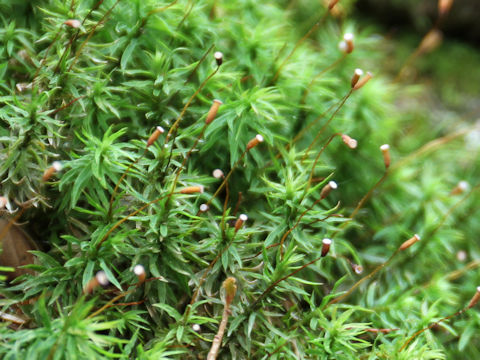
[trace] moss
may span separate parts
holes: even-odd
[[[478,146],[454,110],[461,109],[461,94],[474,95],[472,83],[478,72],[468,76],[447,68],[455,58],[446,55],[459,45],[451,44],[417,60],[418,79],[434,75],[431,85],[391,80],[412,48],[394,48],[391,40],[379,37],[371,24],[360,25],[350,18],[352,2],[341,2],[342,11],[330,16],[323,4],[304,1],[261,3],[246,0],[224,1],[72,1],[40,0],[22,6],[1,2],[0,57],[0,170],[2,193],[10,203],[2,212],[12,222],[21,222],[39,245],[30,273],[0,286],[3,323],[0,329],[2,359],[139,358],[190,359],[207,356],[223,314],[228,323],[217,358],[246,358],[437,359],[455,357],[478,358],[478,320],[472,309],[406,342],[418,330],[466,307],[478,284],[479,247],[473,240],[478,232],[477,212]],[[374,77],[358,90],[351,91],[351,78],[356,68],[373,71]],[[354,32],[355,51],[345,56],[338,47],[345,32]],[[236,295],[227,293],[229,308],[224,312],[222,283],[228,278],[236,279]],[[390,143],[391,164],[386,172],[380,145]],[[215,98],[222,101],[214,120],[204,122]],[[423,239],[405,250],[398,248],[416,233]],[[461,179],[472,184],[464,193],[451,193]],[[453,96],[448,71],[463,88]],[[356,149],[342,141],[343,133],[358,141]],[[446,106],[453,111],[439,121],[436,112]],[[58,160],[64,167],[44,173]],[[327,256],[324,238],[333,240]],[[214,55],[218,50],[224,54],[221,65]],[[214,169],[222,169],[223,176],[212,176]],[[141,264],[146,274],[133,272]]]

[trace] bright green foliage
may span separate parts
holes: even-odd
[[[420,87],[394,83],[383,69],[388,42],[375,36],[368,27],[360,27],[347,17],[353,1],[340,1],[340,17],[325,16],[326,7],[318,1],[180,0],[171,2],[153,0],[57,1],[0,1],[0,165],[1,193],[9,199],[12,211],[26,207],[20,221],[28,221],[31,234],[40,242],[35,264],[28,266],[36,273],[0,286],[2,312],[18,314],[29,320],[21,326],[5,322],[0,325],[0,357],[7,359],[184,359],[205,358],[220,322],[223,309],[221,283],[232,275],[239,286],[218,358],[227,359],[478,359],[480,317],[474,308],[417,336],[402,352],[400,348],[414,332],[465,307],[479,282],[478,209],[478,130],[435,142],[416,153],[425,143],[462,129],[464,124],[435,120],[434,107],[421,101],[430,95]],[[331,303],[360,279],[356,265],[364,266],[364,276],[386,260],[416,232],[423,240],[398,255],[380,272],[339,303]],[[385,172],[379,145],[391,145],[392,164],[386,178],[377,186],[353,220],[350,216],[359,202]],[[350,78],[357,67],[374,72],[374,79],[351,94]],[[345,32],[355,33],[355,51],[345,56],[337,47]],[[83,294],[99,270],[103,270],[111,285]],[[213,200],[212,196],[223,181],[211,175],[219,167],[225,174],[234,169],[225,189]],[[206,115],[214,98],[223,102],[215,120],[204,129]],[[173,132],[167,142],[166,132],[147,148],[146,141],[158,125]],[[42,182],[43,172],[55,161],[61,161],[64,169]],[[450,192],[460,180],[469,180],[471,192],[451,196]],[[305,33],[320,19],[321,25],[282,64]],[[147,281],[141,285],[132,270],[137,263],[146,267]],[[340,139],[343,132],[358,140],[358,149],[349,149]],[[247,152],[244,148],[259,133],[266,141]],[[327,257],[320,257],[324,237],[334,239]],[[179,189],[200,185],[206,188],[204,193],[184,194]],[[339,187],[320,200],[323,188],[334,179]],[[212,55],[216,51],[224,52],[223,64],[218,68]],[[242,212],[250,218],[236,230],[235,221]],[[68,19],[79,19],[80,28],[65,25]],[[466,251],[467,260],[456,260],[458,251]],[[297,142],[291,139],[313,123]],[[199,212],[201,203],[210,203],[208,212]]]

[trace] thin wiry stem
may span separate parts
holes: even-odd
[[[135,290],[129,290],[131,291],[123,292],[112,299],[103,306],[88,316],[87,318],[92,318],[98,315],[108,308],[112,306],[116,301],[126,296],[134,291]]]
[[[183,24],[190,14],[193,9],[194,5],[195,5],[193,1],[191,0],[189,0],[187,5],[187,9],[183,17],[177,26],[177,30],[180,29]]]
[[[378,181],[358,203],[356,207],[350,216],[350,219],[345,222],[333,233],[332,237],[334,237],[348,225],[355,217],[374,192],[386,179],[389,174],[414,159],[424,154],[448,143],[462,136],[471,131],[475,127],[470,127],[431,141],[403,159],[395,163],[386,170],[383,175]],[[471,195],[472,191],[479,187],[480,187],[480,183],[472,189],[472,190],[465,198],[459,201],[459,203],[449,210],[435,230],[435,233],[445,221],[451,212]],[[427,242],[423,240],[418,249],[421,250],[425,246]]]
[[[41,69],[45,63],[49,52],[54,44],[58,38],[62,29],[62,27],[60,27],[56,33],[53,40],[52,41],[48,47],[33,77],[32,82],[33,83],[34,83]]]
[[[470,262],[464,267],[460,269],[453,271],[446,276],[445,278],[449,280],[450,281],[456,280],[457,279],[470,270],[474,269],[480,266],[480,260],[473,260]]]
[[[336,60],[328,66],[319,72],[310,82],[307,86],[302,96],[300,103],[304,105],[306,98],[308,95],[313,84],[322,76],[327,72],[334,68],[346,58],[347,54],[343,53],[341,57]]]
[[[322,310],[331,305],[332,304],[339,302],[351,295],[352,292],[357,288],[364,282],[371,278],[391,262],[394,257],[402,250],[398,249],[390,256],[388,260],[378,266],[369,274],[365,276],[358,281],[345,293],[333,299],[324,306]]]
[[[296,136],[287,144],[285,146],[285,150],[289,150],[298,140],[302,138],[304,134],[308,132],[311,128],[329,112],[336,106],[342,102],[343,98],[342,99],[335,103],[330,106],[329,108],[319,115],[311,122],[304,128],[298,132]],[[281,157],[281,152],[278,152],[276,156],[274,157],[277,159]],[[270,162],[265,166],[267,166],[272,162]]]
[[[329,11],[326,11],[322,16],[310,29],[300,40],[298,40],[291,52],[290,52],[281,64],[274,76],[271,82],[275,84],[275,82],[279,76],[283,68],[290,59],[301,44],[324,22],[328,15]]]
[[[314,139],[310,144],[305,153],[302,159],[302,163],[308,155],[311,149],[315,143],[323,133],[327,127],[334,118],[339,111],[343,106],[353,92],[353,88],[349,90],[349,91],[342,99],[337,107],[329,119],[322,127],[317,134]]]
[[[465,312],[470,308],[468,306],[460,310],[455,313],[445,317],[416,332],[409,338],[406,341],[399,350],[399,353],[408,346],[409,343],[413,340],[419,335],[427,330],[428,330],[441,323],[442,322],[457,316]]]
[[[177,184],[181,173],[185,167],[186,163],[194,149],[195,149],[197,145],[203,136],[208,125],[209,124],[205,123],[199,135],[196,139],[194,143],[187,153],[182,162],[182,163],[178,169],[177,169],[174,181],[172,186],[171,193],[172,194],[174,193]],[[171,198],[171,197],[169,197],[167,201],[167,205]]]
[[[214,266],[222,256],[229,248],[233,243],[235,240],[237,232],[235,231],[231,239],[227,244],[221,251],[217,253],[216,257],[211,261],[207,268],[204,272],[193,294],[190,302],[190,306],[188,306],[185,312],[184,319],[188,318],[188,316],[194,303],[197,301],[201,288],[210,272]]]
[[[170,146],[169,156],[165,166],[163,170],[164,176],[167,170],[170,165],[171,160],[173,156],[173,146]],[[178,127],[173,133],[173,143],[175,142],[177,135],[178,131]]]
[[[456,132],[433,140],[429,142],[420,148],[401,160],[395,163],[391,168],[392,172],[393,171],[409,162],[430,151],[432,151],[466,134],[475,129],[478,128],[478,124],[464,129],[460,130]]]
[[[78,37],[80,33],[80,27],[70,39],[69,42],[65,48],[54,70],[54,74],[55,73],[59,70],[60,65],[65,57],[68,50],[69,50],[73,43]],[[84,18],[81,23],[83,26],[86,20],[91,14],[94,11],[99,7],[100,7],[104,0],[99,0],[90,10]]]
[[[205,123],[201,130],[200,134],[199,134],[194,143],[187,153],[182,162],[182,163],[178,169],[177,169],[171,192],[173,193],[174,192],[179,179],[180,173],[184,170],[186,163],[190,157],[192,153],[202,138],[208,125],[209,124]]]
[[[103,16],[94,26],[84,41],[80,46],[76,53],[72,62],[68,69],[69,73],[78,60],[81,53],[83,49],[94,34],[97,28],[101,25],[114,9],[120,1],[121,0],[117,0],[111,8],[107,10],[107,11]]]
[[[341,217],[341,215],[337,214],[331,214],[327,216],[326,217],[315,220],[307,224],[309,226],[315,223],[324,221],[331,217]],[[245,259],[245,261],[248,261],[253,259],[259,256],[263,253],[263,250],[261,250],[254,255]],[[265,250],[268,250],[272,248],[276,247],[280,245],[280,242],[278,242],[265,247]],[[339,202],[336,207],[338,207],[340,203],[341,202]]]
[[[184,83],[185,86],[191,79],[197,71],[200,66],[206,58],[211,51],[212,50],[216,47],[215,46],[213,43],[207,50],[204,54],[200,59],[197,64],[187,78]],[[175,93],[178,93],[178,89],[177,92]]]
[[[237,216],[236,215],[239,209],[240,205],[241,204],[243,195],[242,192],[238,192],[238,197],[236,205],[233,212],[233,216]]]
[[[333,239],[339,232],[343,231],[350,222],[353,221],[359,211],[372,195],[375,190],[384,182],[387,177],[389,173],[388,169],[386,169],[383,175],[369,190],[361,199],[357,204],[357,205],[349,217],[339,228],[335,230],[331,236]]]
[[[323,197],[321,197],[314,201],[312,205],[305,210],[300,216],[297,221],[282,237],[280,241],[280,259],[283,259],[283,246],[284,242],[289,234],[294,230],[296,229],[302,219],[308,212],[312,210],[314,206],[318,204],[322,199],[323,201]]]
[[[178,1],[179,0],[175,0],[170,3],[170,4],[163,6],[164,7],[154,9],[148,12],[146,16],[142,19],[142,23],[140,27],[140,29],[144,27],[150,17],[151,16],[160,12],[162,12],[166,10],[177,3]]]
[[[425,240],[431,239],[440,228],[444,225],[446,221],[455,210],[471,196],[474,192],[480,188],[480,184],[475,185],[477,186],[472,187],[470,191],[463,197],[449,208],[437,224],[437,226],[424,237],[424,241],[422,241],[420,245],[417,249],[417,253],[421,252],[427,245],[428,241]]]
[[[330,137],[318,153],[314,161],[312,166],[307,184],[305,190],[304,195],[304,197],[311,186],[313,177],[317,163],[318,163],[319,159],[323,152],[326,148],[336,136],[340,136],[342,134],[340,133],[336,133],[330,136]]]
[[[192,95],[187,102],[179,115],[174,123],[170,128],[168,133],[165,139],[165,144],[167,144],[173,132],[174,131],[175,131],[191,103],[200,92],[209,80],[217,73],[221,66],[217,66],[215,70],[202,82],[196,91]],[[171,146],[172,146],[173,149],[173,143]]]
[[[235,162],[233,166],[230,170],[228,174],[227,174],[222,182],[210,199],[208,200],[206,204],[210,205],[213,200],[215,199],[226,184],[229,179],[235,170],[248,152],[247,148],[241,155],[239,159]]]
[[[225,220],[230,193],[229,189],[228,180],[225,185],[226,194],[225,197],[224,203],[222,216],[221,223],[221,227],[222,237],[225,238]]]
[[[138,209],[129,214],[120,220],[111,227],[98,243],[96,247],[98,250],[105,240],[106,241],[110,234],[123,223],[131,217],[134,216],[145,209],[151,205],[156,203],[174,194],[179,194],[178,192],[176,193],[170,193],[160,197],[145,204]]]
[[[49,116],[52,116],[65,109],[69,107],[79,100],[80,100],[86,97],[87,96],[80,96],[76,98],[75,98],[68,103],[62,106],[61,107],[56,109],[49,113]]]
[[[296,143],[299,139],[303,137],[304,134],[308,132],[311,128],[329,112],[343,100],[343,97],[342,99],[335,103],[330,106],[329,108],[319,115],[311,122],[304,128],[300,131],[298,133],[292,140],[290,143],[285,146],[286,150],[290,149],[292,145]],[[279,155],[276,157],[279,157],[280,153]]]
[[[254,301],[250,307],[251,309],[255,309],[255,308],[263,298],[264,298],[281,282],[289,278],[302,270],[323,258],[323,256],[320,256],[311,261],[297,269],[285,276],[275,281]]]
[[[184,82],[184,86],[190,81],[195,74],[202,63],[203,63],[207,56],[215,46],[216,45],[212,44],[203,55],[200,59],[197,64],[189,75]],[[166,105],[167,108],[170,104],[171,100],[179,93],[180,89],[177,89],[173,95],[169,97],[169,99]]]
[[[109,203],[109,208],[107,217],[110,218],[112,213],[113,205],[114,200],[120,185],[131,169],[134,166],[144,157],[147,151],[146,147],[142,155],[134,161],[130,163],[130,164],[124,172],[116,184],[116,185],[111,195]]]
[[[383,175],[367,193],[358,203],[356,207],[350,216],[351,221],[357,215],[358,211],[362,208],[365,203],[371,196],[376,189],[384,182],[388,175],[389,174],[388,169],[386,169]],[[346,225],[341,225],[344,226]]]

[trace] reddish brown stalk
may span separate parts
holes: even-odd
[[[219,94],[221,92],[222,92],[227,89],[232,87],[234,83],[232,83],[234,82],[230,83],[217,90]],[[239,80],[241,84],[242,83],[246,81],[251,78],[252,78],[252,75],[245,75]],[[207,97],[211,97],[211,94],[210,96]]]
[[[355,217],[359,211],[372,195],[375,190],[384,182],[388,175],[389,174],[388,169],[386,169],[383,175],[370,189],[362,198],[357,204],[357,205],[349,217],[338,229],[333,232],[332,237],[333,238],[341,231],[352,221],[353,221]]]
[[[103,242],[107,240],[108,236],[117,228],[123,223],[131,217],[134,216],[145,209],[151,205],[156,203],[174,194],[179,194],[182,192],[177,192],[173,193],[170,193],[166,195],[160,197],[145,204],[138,209],[129,214],[120,220],[111,227],[98,243],[96,247],[98,250],[103,243]]]
[[[307,86],[303,94],[301,99],[300,104],[304,104],[307,97],[313,84],[323,75],[334,68],[345,59],[348,54],[347,53],[343,53],[341,57],[336,60],[324,69],[319,72],[310,82]]]
[[[242,196],[243,196],[242,192],[239,192],[238,195],[238,197],[236,205],[232,215],[235,216],[236,216],[237,213],[239,209],[240,205],[242,201]]]
[[[281,282],[289,278],[302,270],[318,261],[324,257],[325,256],[321,256],[303,265],[299,268],[295,270],[287,275],[275,281],[254,301],[250,307],[252,309],[253,309],[258,305],[260,301],[264,298]]]
[[[210,52],[210,51],[214,49],[215,45],[213,43],[207,50],[204,54],[200,59],[195,67],[189,75],[185,81],[184,84],[185,85],[188,83],[197,71],[200,66],[206,58]],[[177,90],[177,92],[175,94],[179,92]]]
[[[362,208],[366,201],[370,198],[373,193],[385,180],[388,175],[388,170],[385,170],[384,174],[383,175],[367,193],[358,203],[356,207],[350,216],[350,219],[352,219],[357,215],[358,211]],[[345,226],[344,224],[341,228]]]
[[[391,256],[383,263],[378,266],[369,274],[365,276],[356,282],[348,291],[341,295],[333,299],[326,304],[322,309],[323,310],[330,305],[341,301],[349,296],[364,282],[371,278],[375,275],[381,270],[388,265],[397,254],[407,249],[414,244],[420,240],[420,238],[416,233],[414,236],[407,240],[403,242]]]
[[[472,261],[462,268],[451,272],[445,278],[450,281],[456,280],[457,279],[467,272],[480,266],[480,260],[472,260]],[[425,287],[429,284],[427,284],[423,286]]]
[[[209,14],[209,19],[212,20],[216,17],[216,12],[217,4],[218,0],[214,0]]]
[[[194,143],[187,153],[182,162],[182,163],[178,169],[177,169],[171,192],[173,193],[174,192],[179,179],[179,177],[181,173],[185,167],[186,163],[194,150],[203,136],[208,125],[209,124],[205,123],[201,130],[201,131],[199,135],[196,139]]]
[[[348,223],[352,221],[359,211],[372,195],[375,190],[384,182],[390,172],[394,171],[412,160],[424,154],[450,142],[467,133],[472,130],[475,126],[461,130],[455,133],[444,136],[431,141],[423,146],[419,149],[386,169],[382,177],[378,181],[358,203],[356,207],[350,216],[350,219],[342,224],[339,229],[334,232],[332,238],[348,225]],[[480,183],[478,185],[472,188],[470,192],[450,209],[442,219],[439,224],[429,236],[430,237],[434,233],[442,226],[446,219],[462,202],[466,200],[476,188],[480,187]],[[425,246],[426,242],[425,242],[420,246],[420,250]]]
[[[177,0],[175,0],[171,2],[171,3],[160,8],[157,8],[152,10],[147,14],[147,18],[154,14],[161,12],[169,8],[174,5],[179,1]]]
[[[274,77],[271,82],[275,84],[275,82],[279,76],[283,68],[290,59],[301,44],[324,22],[328,15],[329,11],[326,11],[322,16],[310,29],[300,40],[299,39],[290,53],[289,53],[285,59],[281,64],[274,76]]]
[[[292,146],[294,144],[307,132],[320,120],[329,112],[336,106],[343,101],[343,98],[337,102],[333,104],[326,110],[318,116],[304,128],[298,132],[298,133],[289,143],[285,145],[285,150],[289,150]],[[281,152],[278,152],[275,158],[277,159],[281,157]],[[270,162],[265,166],[267,166],[272,162]],[[322,127],[323,131],[324,127]]]
[[[333,104],[326,110],[318,116],[297,134],[292,140],[292,141],[285,146],[285,150],[286,150],[290,149],[293,144],[295,143],[307,132],[320,120],[329,112],[342,101],[343,101],[343,98],[337,102]],[[281,153],[277,154],[277,158],[279,158],[281,154],[279,154]]]
[[[427,53],[435,49],[440,44],[442,39],[441,34],[439,30],[447,14],[448,14],[453,3],[453,0],[438,0],[438,16],[436,21],[429,32],[424,36],[421,42],[415,50],[407,59],[404,64],[401,68],[396,78],[396,81],[399,81],[407,68],[418,56],[424,53]]]
[[[423,37],[423,38],[418,46],[410,55],[404,63],[400,69],[394,81],[399,82],[403,78],[406,71],[418,57],[426,53],[433,51],[436,47],[440,45],[442,41],[442,34],[440,30],[435,26]]]
[[[177,30],[180,29],[183,24],[190,14],[193,9],[194,5],[194,2],[191,0],[189,0],[187,6],[188,7],[183,17],[177,26]]]
[[[105,0],[99,0],[89,11],[85,17],[82,22],[82,24],[83,26],[86,20],[91,14],[92,13],[100,7],[104,1]]]
[[[430,329],[444,321],[457,316],[469,309],[465,308],[449,316],[443,318],[438,321],[433,323],[427,327],[424,328],[418,331],[411,336],[402,346],[399,350],[400,353],[415,337],[416,337],[425,331]]]
[[[306,225],[311,225],[318,222],[324,221],[329,218],[332,217],[342,217],[342,215],[338,214],[332,214],[323,218],[315,220],[308,224]],[[254,255],[245,259],[247,261],[255,258],[259,256],[263,253],[263,250],[258,252]],[[280,245],[280,242],[269,245],[265,249],[267,250],[276,247]]]
[[[391,170],[393,171],[407,163],[412,160],[426,153],[444,145],[468,133],[479,126],[475,125],[464,129],[460,130],[456,132],[433,140],[429,142],[420,148],[401,160],[392,165]]]
[[[323,310],[332,304],[337,303],[341,301],[351,295],[356,288],[357,288],[364,282],[371,278],[391,262],[391,261],[401,250],[398,248],[390,257],[388,260],[378,266],[369,274],[362,278],[358,281],[345,293],[344,294],[333,299],[329,302],[323,307]]]
[[[216,256],[210,263],[200,279],[200,280],[193,294],[190,302],[190,306],[187,307],[184,317],[187,318],[190,312],[192,305],[196,302],[199,295],[200,290],[208,275],[214,266],[218,261],[221,257],[229,248],[233,243],[235,239],[236,235],[238,231],[236,227],[233,235],[231,239],[227,244]],[[245,216],[243,214],[239,216]]]
[[[449,208],[445,214],[438,223],[436,227],[425,237],[427,238],[432,238],[435,233],[443,226],[445,222],[452,213],[463,203],[477,190],[480,188],[480,184],[475,185],[477,186],[472,187],[470,191],[463,197],[453,205]],[[420,251],[427,245],[427,241],[425,241],[419,246],[418,251]]]
[[[103,306],[88,316],[87,318],[92,318],[98,315],[108,308],[114,305],[116,301],[132,293],[135,289],[134,290],[130,290],[125,292],[123,292],[112,299]]]
[[[94,34],[97,28],[101,25],[114,9],[120,1],[121,0],[117,0],[114,4],[103,16],[94,26],[84,41],[80,46],[76,53],[72,62],[67,71],[68,72],[70,72],[78,60],[81,53],[83,49]]]
[[[80,29],[77,29],[77,32],[70,38],[69,42],[65,48],[54,70],[55,74],[58,70],[68,50],[69,50],[73,43],[77,38],[80,32]],[[100,7],[104,0],[99,0],[90,10],[84,18],[81,24],[84,25],[85,22],[92,12],[96,10],[99,6]]]
[[[323,218],[317,219],[307,224],[309,226],[310,226],[318,222],[322,222],[330,218],[330,217],[334,217],[343,218],[343,215],[341,214],[331,214]],[[339,201],[336,206],[337,208],[340,204],[340,203]]]
[[[65,105],[64,105],[57,109],[52,111],[53,112],[49,113],[49,116],[52,116],[65,109],[69,107],[75,103],[77,101],[86,97],[87,96],[82,96],[75,98]]]
[[[307,192],[311,186],[314,173],[317,164],[321,155],[326,148],[336,136],[340,136],[343,134],[339,133],[336,133],[330,136],[330,137],[318,153],[314,161],[312,166],[307,184],[305,190],[304,195],[304,197]]]
[[[207,202],[208,207],[214,199],[215,199],[226,184],[230,177],[234,171],[238,166],[245,156],[249,150],[246,149],[241,155],[239,159],[235,162],[233,166],[220,185],[212,196]]]
[[[287,343],[286,339],[285,342],[277,347],[273,352],[269,353],[268,354],[266,358],[266,359],[270,359],[274,354],[278,353],[278,351],[280,351],[283,346]]]
[[[451,315],[445,317],[420,330],[415,333],[409,338],[407,340],[402,346],[399,350],[399,353],[408,346],[409,343],[413,340],[419,335],[425,331],[430,329],[447,320],[460,315],[461,314],[474,307],[480,300],[480,286],[476,288],[476,292],[472,298],[467,306]]]
[[[108,217],[109,218],[111,217],[112,209],[115,196],[116,195],[120,185],[131,169],[135,165],[145,156],[148,149],[151,145],[153,145],[160,135],[164,133],[164,129],[160,126],[157,126],[153,133],[149,137],[144,151],[140,157],[139,157],[129,165],[120,178],[117,182],[113,192],[110,198],[109,204]]]
[[[140,305],[144,303],[145,301],[146,300],[142,300],[138,301],[122,303],[118,303],[109,305],[109,307],[118,306],[129,306]]]
[[[137,29],[137,34],[141,34],[139,33],[143,30],[147,23],[150,17],[151,16],[158,13],[166,10],[177,3],[178,1],[179,0],[174,0],[169,4],[160,8],[153,9],[148,12],[146,16],[145,16],[141,19],[141,23],[139,27]]]
[[[115,188],[114,189],[110,198],[109,205],[109,209],[107,214],[108,218],[110,218],[112,213],[113,207],[113,203],[116,195],[118,191],[119,187],[123,180],[127,175],[133,166],[134,166],[145,156],[147,149],[146,147],[142,155],[134,161],[130,163],[130,164],[124,172],[116,184]]]
[[[304,157],[303,155],[302,162],[303,162],[307,156],[308,156],[309,152],[315,143],[323,133],[324,131],[348,99],[355,89],[351,88],[348,93],[344,96],[335,110],[329,119],[322,127],[317,134],[305,152]]]
[[[182,162],[181,166],[177,169],[171,192],[174,192],[179,179],[179,177],[192,153],[200,141],[203,137],[206,130],[209,124],[211,124],[214,120],[222,103],[219,99],[215,99],[207,114],[204,125],[201,130],[200,134],[197,137],[194,143],[187,153]],[[173,150],[173,145],[172,148]],[[208,208],[208,203],[207,206]]]
[[[190,105],[191,103],[200,92],[209,80],[217,73],[220,68],[219,64],[214,71],[202,82],[196,91],[192,95],[187,102],[179,115],[174,123],[171,127],[168,132],[165,140],[165,144],[167,144],[172,134],[176,130],[186,111]],[[171,152],[173,149],[173,143],[171,146]]]
[[[377,333],[381,332],[382,333],[388,333],[392,331],[397,331],[401,329],[365,329],[366,332],[370,332]],[[265,358],[267,359],[271,358],[274,354],[278,353],[281,349],[286,343],[285,341],[284,343],[279,345],[273,352],[267,354],[269,355]],[[290,334],[301,325],[304,320],[299,323],[295,324],[289,328],[288,333],[290,333]],[[328,304],[324,307],[328,306]]]
[[[280,248],[280,259],[284,260],[283,259],[283,246],[284,242],[289,234],[294,230],[296,229],[302,219],[309,211],[313,209],[313,207],[319,203],[319,202],[325,198],[321,197],[314,201],[312,205],[305,210],[300,216],[295,224],[286,232],[284,234],[281,239],[279,244]]]
[[[387,334],[391,332],[400,330],[399,328],[395,328],[391,329],[385,328],[378,329],[374,328],[367,328],[363,330],[366,332],[376,333],[380,333]]]
[[[45,63],[47,57],[49,52],[56,41],[62,29],[63,23],[62,25],[58,30],[54,37],[54,38],[48,47],[32,79],[32,83],[34,83],[41,69]]]
[[[222,216],[221,223],[221,227],[222,237],[225,238],[225,219],[228,203],[230,195],[229,190],[228,182],[226,182],[225,187],[226,194],[225,197],[224,203]]]

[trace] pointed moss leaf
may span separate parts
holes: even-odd
[[[105,273],[110,283],[112,284],[120,290],[122,291],[123,290],[120,284],[110,269],[110,267],[106,265],[105,261],[102,259],[100,262],[100,266],[103,271],[105,271]]]

